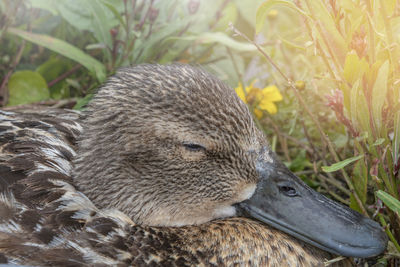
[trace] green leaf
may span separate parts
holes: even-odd
[[[307,13],[297,7],[294,3],[290,1],[280,0],[268,0],[263,3],[258,7],[256,15],[256,34],[258,34],[262,29],[269,11],[274,5],[283,5],[294,10],[300,14],[304,16],[309,16]]]
[[[233,23],[233,25],[236,21],[238,16],[238,10],[236,5],[234,2],[230,2],[224,9],[222,12],[223,12],[223,15],[218,19],[216,24],[214,27],[214,31],[225,31],[228,27],[229,23]]]
[[[357,140],[359,142],[366,142],[367,140],[370,136],[368,132],[366,131],[362,132],[361,132],[358,137],[355,138],[355,140]]]
[[[52,57],[36,68],[36,71],[41,74],[46,81],[48,83],[52,81],[61,75],[66,72],[71,68],[71,64],[69,60],[65,58],[61,57]],[[53,85],[49,88],[51,99],[60,99],[69,97],[69,90],[68,85],[65,80],[63,80]]]
[[[373,103],[372,107],[372,111],[373,117],[378,134],[381,130],[382,124],[382,117],[383,107],[385,103],[387,91],[387,87],[389,71],[389,62],[387,59],[382,65],[379,69],[372,91],[372,98],[371,102]]]
[[[111,38],[110,29],[112,28],[112,24],[110,22],[107,18],[105,11],[105,6],[97,0],[81,0],[81,2],[84,6],[87,11],[89,11],[92,19],[92,30],[97,40],[103,43],[110,48],[112,47],[112,42]]]
[[[354,162],[364,157],[364,155],[357,155],[359,156],[352,157],[336,163],[331,165],[332,166],[322,166],[322,170],[326,172],[333,172],[341,169],[353,162]]]
[[[225,47],[221,46],[215,46],[210,54],[210,57],[205,56],[205,58],[199,60],[213,61],[213,63],[205,65],[205,67],[215,74],[221,79],[232,87],[235,88],[239,82],[237,73],[234,68],[230,67],[230,68],[226,67],[232,65],[232,60],[229,56]],[[243,57],[238,53],[232,53],[233,59],[236,63],[239,73],[245,73],[245,63]],[[220,60],[214,61],[217,57],[221,58]]]
[[[95,95],[91,94],[89,94],[84,97],[79,99],[73,108],[73,109],[78,110],[83,110],[85,107],[90,101],[93,97]]]
[[[394,198],[394,197],[387,193],[381,190],[378,190],[376,193],[377,197],[383,201],[385,205],[389,208],[394,212],[400,215],[400,201]]]
[[[280,36],[279,35],[279,39],[285,44],[289,47],[292,48],[298,49],[304,51],[307,49],[302,45],[299,45],[284,38]]]
[[[48,11],[54,15],[58,14],[57,13],[56,2],[54,2],[58,0],[29,0],[31,7],[36,8],[40,8]]]
[[[91,31],[91,21],[90,12],[86,8],[82,8],[81,2],[78,0],[70,0],[66,1],[52,0],[53,4],[58,12],[57,13],[66,21],[71,25],[81,31],[86,30]]]
[[[49,93],[46,81],[38,72],[28,71],[16,71],[10,78],[8,84],[9,94],[8,105],[10,106],[19,105],[41,101],[49,98]]]
[[[386,0],[381,2],[381,5],[386,6],[384,7],[386,11],[388,16],[392,16],[394,14],[396,10],[397,0]]]
[[[350,196],[350,203],[349,207],[354,210],[360,213],[362,213],[362,211],[356,199],[352,193]]]
[[[319,25],[321,27],[317,27],[319,35],[322,37],[320,41],[328,46],[332,49],[334,55],[337,59],[340,64],[344,64],[346,54],[347,50],[347,45],[343,37],[339,31],[336,27],[335,21],[332,17],[327,7],[326,6],[325,1],[321,1],[307,0],[306,2],[311,14],[313,20],[311,23],[315,25]]]
[[[369,173],[368,172],[367,168],[364,163],[365,162],[359,161],[354,164],[354,166],[352,174],[351,181],[354,187],[355,191],[355,196],[356,194],[364,205],[366,203],[367,197],[368,189],[367,191]]]
[[[307,167],[311,167],[313,166],[307,158],[306,156],[306,152],[305,150],[301,150],[300,153],[297,154],[296,158],[291,161],[288,167],[292,172],[296,172],[304,170]]]
[[[123,5],[123,1],[108,0],[70,0],[66,1],[52,0],[29,0],[36,2],[43,3],[40,7],[48,10],[49,6],[71,25],[82,31],[85,30],[95,33],[103,27],[113,27],[119,25],[118,19],[114,15],[112,11],[111,11],[102,5],[107,4],[111,4],[112,3],[116,10],[120,10]],[[97,14],[93,14],[94,10],[97,10],[98,8],[103,10]],[[98,5],[94,9],[89,5]],[[99,15],[101,19],[101,25],[98,25],[99,21]],[[94,3],[86,3],[89,1]],[[101,33],[100,34],[99,38],[101,38]]]
[[[378,138],[373,144],[373,146],[378,146],[384,143],[385,139],[386,138]]]
[[[241,17],[243,17],[249,25],[253,25],[254,23],[254,19],[256,16],[257,9],[254,7],[258,7],[264,1],[260,0],[248,0],[244,1],[235,1],[235,3],[239,11]]]
[[[345,147],[348,144],[349,140],[349,136],[344,134],[337,133],[337,136],[334,140],[333,138],[333,142],[336,148],[340,149]]]
[[[211,33],[205,33],[198,35],[194,36],[182,37],[176,37],[168,38],[168,40],[191,40],[189,41],[195,40],[199,42],[200,43],[206,44],[215,43],[219,43],[226,46],[238,51],[255,51],[256,49],[254,45],[247,43],[245,43],[239,42],[233,39],[224,33],[220,32],[213,32]]]
[[[8,32],[16,35],[26,40],[47,48],[51,50],[75,61],[81,64],[87,68],[91,72],[96,75],[97,79],[101,82],[105,81],[106,75],[105,68],[102,63],[97,60],[84,52],[78,48],[62,40],[45,35],[32,33],[21,30],[14,28],[9,28]]]
[[[394,136],[392,144],[392,147],[393,159],[395,165],[398,161],[400,154],[400,115],[400,111],[397,111],[396,116],[395,114],[394,129]]]
[[[62,74],[67,71],[71,68],[71,64],[69,63],[67,59],[59,57],[52,57],[40,65],[36,68],[36,71],[41,74],[46,81],[49,82],[55,79]]]
[[[105,2],[102,3],[113,13],[113,14],[118,20],[121,25],[123,25],[124,28],[126,28],[126,24],[124,20],[119,12],[113,4]]]
[[[161,28],[157,31],[152,33],[148,39],[144,36],[147,36],[142,32],[136,32],[131,34],[137,34],[137,39],[133,51],[131,52],[132,56],[131,63],[133,60],[136,64],[146,62],[158,60],[156,58],[160,53],[160,51],[167,50],[167,51],[171,49],[171,45],[168,41],[174,40],[173,37],[169,38],[170,36],[177,36],[182,30],[184,26],[191,22],[191,17],[186,17],[181,20],[173,21],[167,24],[168,25]],[[175,37],[175,41],[181,38]]]
[[[350,115],[353,126],[360,131],[364,132],[364,131],[368,132],[368,136],[372,136],[371,127],[370,125],[368,105],[364,93],[362,86],[362,80],[360,79],[356,81],[351,89],[350,96]]]
[[[357,80],[361,79],[364,74],[368,68],[368,64],[364,58],[360,59],[355,51],[350,51],[346,56],[344,67],[343,74],[347,82],[351,83],[349,84],[354,84]]]

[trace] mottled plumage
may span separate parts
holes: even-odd
[[[84,113],[65,110],[47,110],[0,113],[0,263],[55,266],[193,266],[322,266],[329,254],[255,220],[238,217],[226,218],[237,214],[231,206],[252,196],[258,179],[253,159],[259,157],[271,162],[276,159],[269,151],[259,152],[261,147],[266,145],[262,134],[255,126],[247,108],[226,85],[204,71],[193,67],[181,65],[142,65],[121,70],[102,87]]]

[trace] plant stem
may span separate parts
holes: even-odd
[[[393,243],[398,251],[400,251],[400,246],[393,235],[389,229],[389,228],[384,218],[383,219],[383,215],[378,213],[378,216],[380,221],[382,225],[385,229],[385,231],[389,238]]]
[[[74,73],[75,72],[82,67],[81,66],[79,63],[72,68],[66,72],[62,74],[53,80],[48,83],[48,87],[51,87],[57,83],[63,80]]]
[[[244,34],[234,27],[231,22],[230,27],[234,32],[235,34],[239,35],[255,46],[267,60],[278,72],[286,81],[292,90],[302,106],[307,113],[315,124],[324,142],[327,146],[331,155],[332,155],[335,161],[339,163],[340,159],[335,151],[332,143],[324,132],[320,124],[317,119],[311,111],[300,94],[295,86],[293,81],[286,76],[282,71],[275,63],[263,50],[258,44],[251,40]],[[354,196],[362,212],[365,216],[369,217],[369,216],[362,202],[357,194],[351,181],[349,177],[345,171],[341,168],[341,172],[351,192]]]
[[[16,111],[25,109],[33,109],[37,108],[41,106],[49,106],[52,108],[57,108],[70,107],[70,108],[76,104],[77,100],[77,98],[70,98],[68,99],[63,99],[57,100],[51,99],[53,100],[48,100],[32,103],[19,105],[13,106],[2,107],[3,110],[12,111]]]
[[[225,47],[228,53],[233,64],[233,66],[237,76],[238,76],[239,80],[240,84],[241,83],[243,87],[243,89],[245,85],[243,80],[242,75],[238,68],[237,63],[229,47],[225,46],[227,47]]]
[[[2,18],[2,21],[4,21],[4,25],[0,28],[0,42],[4,35],[7,31],[8,27],[12,24],[13,20],[16,16],[16,14],[22,2],[22,0],[20,0],[15,4],[15,8],[11,11],[7,12],[7,9],[5,13],[6,14],[1,14],[5,17]],[[10,6],[12,1],[6,1],[5,4],[7,7]]]
[[[329,42],[326,37],[325,33],[322,29],[320,22],[321,21],[316,20],[315,23],[316,26],[320,34],[322,39],[325,44],[328,51],[331,57],[333,63],[337,71],[338,70],[340,69],[340,64],[338,59],[335,53],[333,52]],[[314,13],[312,8],[310,8],[310,5],[309,0],[305,0],[305,2],[312,15],[312,17],[316,17]],[[324,2],[321,3],[324,4]]]
[[[225,0],[221,5],[217,12],[215,16],[216,16],[216,20],[214,22],[209,28],[210,30],[214,29],[218,22],[222,16],[222,10],[227,6],[230,1],[231,3],[231,0]]]
[[[22,40],[22,42],[15,57],[14,61],[11,67],[3,79],[3,80],[0,86],[0,91],[1,105],[3,106],[7,103],[8,99],[8,95],[6,90],[6,86],[10,78],[16,67],[20,61],[24,50],[25,48],[26,41],[24,40]]]
[[[323,179],[324,180],[328,183],[329,183],[334,186],[341,191],[348,196],[350,196],[350,191],[344,187],[336,180],[328,178],[321,174],[318,174],[318,177]]]
[[[306,144],[291,136],[283,132],[279,131],[279,134],[283,136],[282,137],[289,140],[297,145],[302,147],[304,149],[309,153],[311,154],[315,153],[314,149],[311,148]],[[275,124],[275,122],[271,119],[268,117],[266,117],[268,122],[268,123]],[[278,126],[277,128],[279,128]]]

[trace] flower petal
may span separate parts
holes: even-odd
[[[255,108],[254,111],[254,113],[257,118],[257,119],[261,119],[263,117],[263,113],[261,109]]]
[[[277,113],[277,108],[275,104],[273,102],[266,99],[262,100],[258,107],[263,110],[265,110],[269,112],[270,114],[274,114]]]
[[[263,90],[263,99],[268,99],[266,100],[276,102],[284,100],[279,90],[275,85],[270,85],[272,86],[265,87]]]
[[[242,85],[239,81],[238,87],[235,88],[236,93],[241,100],[245,103],[247,103],[245,93]]]

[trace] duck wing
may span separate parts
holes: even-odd
[[[81,113],[73,111],[45,109],[26,112],[14,112],[0,111],[0,263],[39,265],[73,266],[82,265],[113,265],[126,262],[130,257],[125,243],[128,228],[134,224],[128,217],[115,210],[101,211],[94,206],[91,201],[75,188],[71,177],[72,159],[76,152],[76,141],[82,129],[79,122]]]

